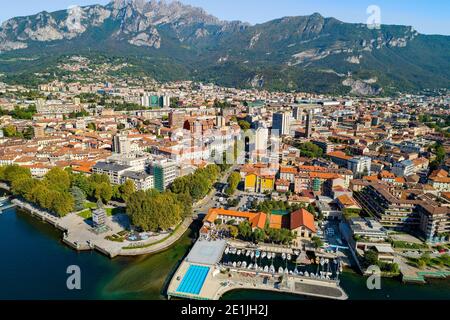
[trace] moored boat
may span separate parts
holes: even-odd
[[[241,255],[241,250],[237,250],[237,255]]]
[[[282,274],[284,271],[283,267],[279,267],[278,272],[278,273]]]
[[[282,255],[282,259],[285,260],[286,259],[286,255],[283,251]]]

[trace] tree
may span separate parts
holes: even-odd
[[[258,242],[263,242],[265,240],[266,236],[264,231],[260,229],[256,229],[253,233],[253,237],[255,241],[255,242],[260,243]]]
[[[3,128],[3,132],[5,137],[16,137],[18,134],[16,127],[12,125],[8,125]]]
[[[319,237],[315,236],[313,237],[311,238],[313,239],[311,239],[314,245],[314,246],[316,249],[322,247],[324,244],[322,240]]]
[[[252,228],[248,221],[243,221],[245,222],[240,223],[238,227],[239,231],[239,234],[245,239],[249,239],[252,234]]]
[[[40,183],[36,180],[26,175],[20,175],[12,182],[11,186],[11,190],[13,194],[19,195],[23,197],[27,200],[30,200],[31,198],[33,188],[39,184]]]
[[[98,130],[97,129],[96,124],[92,122],[87,125],[87,129],[94,131]]]
[[[74,208],[74,201],[73,197],[69,194],[65,192],[53,192],[52,195],[52,204],[50,209],[61,217],[65,216],[66,215],[71,212]]]
[[[145,231],[151,231],[166,230],[180,222],[182,216],[183,206],[178,200],[176,195],[168,192],[162,193],[156,193],[152,191],[138,191],[131,195],[127,203],[127,212],[130,217],[132,222],[135,226],[139,227]]]
[[[113,192],[112,187],[110,183],[103,182],[101,183],[96,185],[95,190],[95,197],[96,199],[101,201],[105,204],[106,204],[111,200]]]
[[[71,179],[69,173],[58,167],[54,167],[45,175],[44,180],[50,187],[51,189],[55,189],[59,191],[68,191],[70,187],[71,183]]]
[[[72,196],[74,200],[74,208],[76,211],[80,211],[84,209],[85,207],[84,205],[86,201],[86,196],[84,192],[78,187],[76,186],[72,186],[71,191],[70,191]]]
[[[92,192],[89,178],[86,175],[82,174],[73,174],[72,177],[72,185],[77,187],[83,191],[83,192],[86,196],[90,196],[92,195],[91,192]]]
[[[315,207],[311,204],[310,203],[307,207],[307,211],[309,212],[314,216],[316,216],[317,215]]]
[[[24,139],[31,140],[34,136],[34,130],[32,126],[28,126],[23,132],[22,134],[23,134]]]
[[[124,184],[119,187],[121,188],[119,188],[122,199],[126,202],[131,195],[136,191],[136,188],[134,182],[128,179],[127,179]]]
[[[374,250],[367,250],[364,254],[364,258],[366,262],[366,264],[370,266],[371,265],[378,265],[378,253]]]
[[[241,180],[241,178],[240,173],[236,172],[232,172],[228,179],[228,187],[226,190],[226,194],[229,195],[233,195],[236,190]]]
[[[30,169],[18,166],[19,165],[10,165],[5,167],[2,170],[0,179],[6,182],[11,184],[14,180],[19,178],[20,177],[26,176],[31,178],[31,173]]]
[[[233,225],[229,225],[228,227],[230,234],[231,237],[235,239],[238,235],[239,234],[239,230],[238,227],[237,227]]]
[[[323,150],[319,147],[311,142],[307,142],[305,143],[297,143],[296,142],[295,147],[299,149],[302,156],[310,158],[318,158],[322,156],[323,154]]]
[[[238,120],[238,124],[243,131],[246,131],[250,129],[251,128],[251,124],[248,122],[244,120],[240,120],[239,122]]]

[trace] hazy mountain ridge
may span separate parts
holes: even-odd
[[[31,16],[14,18],[4,22],[0,28],[0,57],[38,57],[43,67],[48,66],[55,55],[103,53],[109,55],[129,57],[151,75],[160,80],[169,80],[179,78],[212,81],[226,85],[244,87],[264,87],[273,89],[306,90],[325,92],[348,92],[373,95],[388,91],[450,87],[450,37],[421,35],[411,27],[401,26],[383,26],[379,29],[370,29],[364,24],[345,23],[333,18],[325,18],[316,13],[310,16],[286,17],[255,25],[251,25],[238,21],[229,22],[220,20],[201,9],[175,2],[135,0],[116,0],[104,6],[95,5],[50,13],[44,12]],[[11,73],[24,72],[26,64],[16,61],[7,63],[0,60],[0,71]],[[148,66],[149,62],[160,66]]]

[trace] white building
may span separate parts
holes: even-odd
[[[414,174],[415,170],[415,167],[413,162],[409,160],[404,160],[404,161],[397,163],[396,162],[392,168],[392,172],[396,175],[400,177],[406,177]]]
[[[348,161],[348,169],[352,171],[355,175],[360,174],[365,174],[370,175],[371,173],[371,158],[369,157],[355,157],[349,160]]]

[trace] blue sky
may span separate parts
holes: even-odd
[[[381,10],[381,23],[386,24],[392,24],[411,25],[421,33],[432,34],[443,34],[450,35],[450,1],[445,0],[322,0],[180,0],[184,3],[202,7],[208,12],[224,20],[240,20],[252,23],[259,23],[284,16],[305,15],[318,12],[327,17],[331,16],[346,22],[366,22],[368,17],[366,10],[369,5],[378,5]],[[33,14],[44,10],[53,11],[66,8],[72,5],[106,4],[110,0],[15,0],[11,1],[1,0],[0,8],[0,22],[15,16],[23,16]]]

